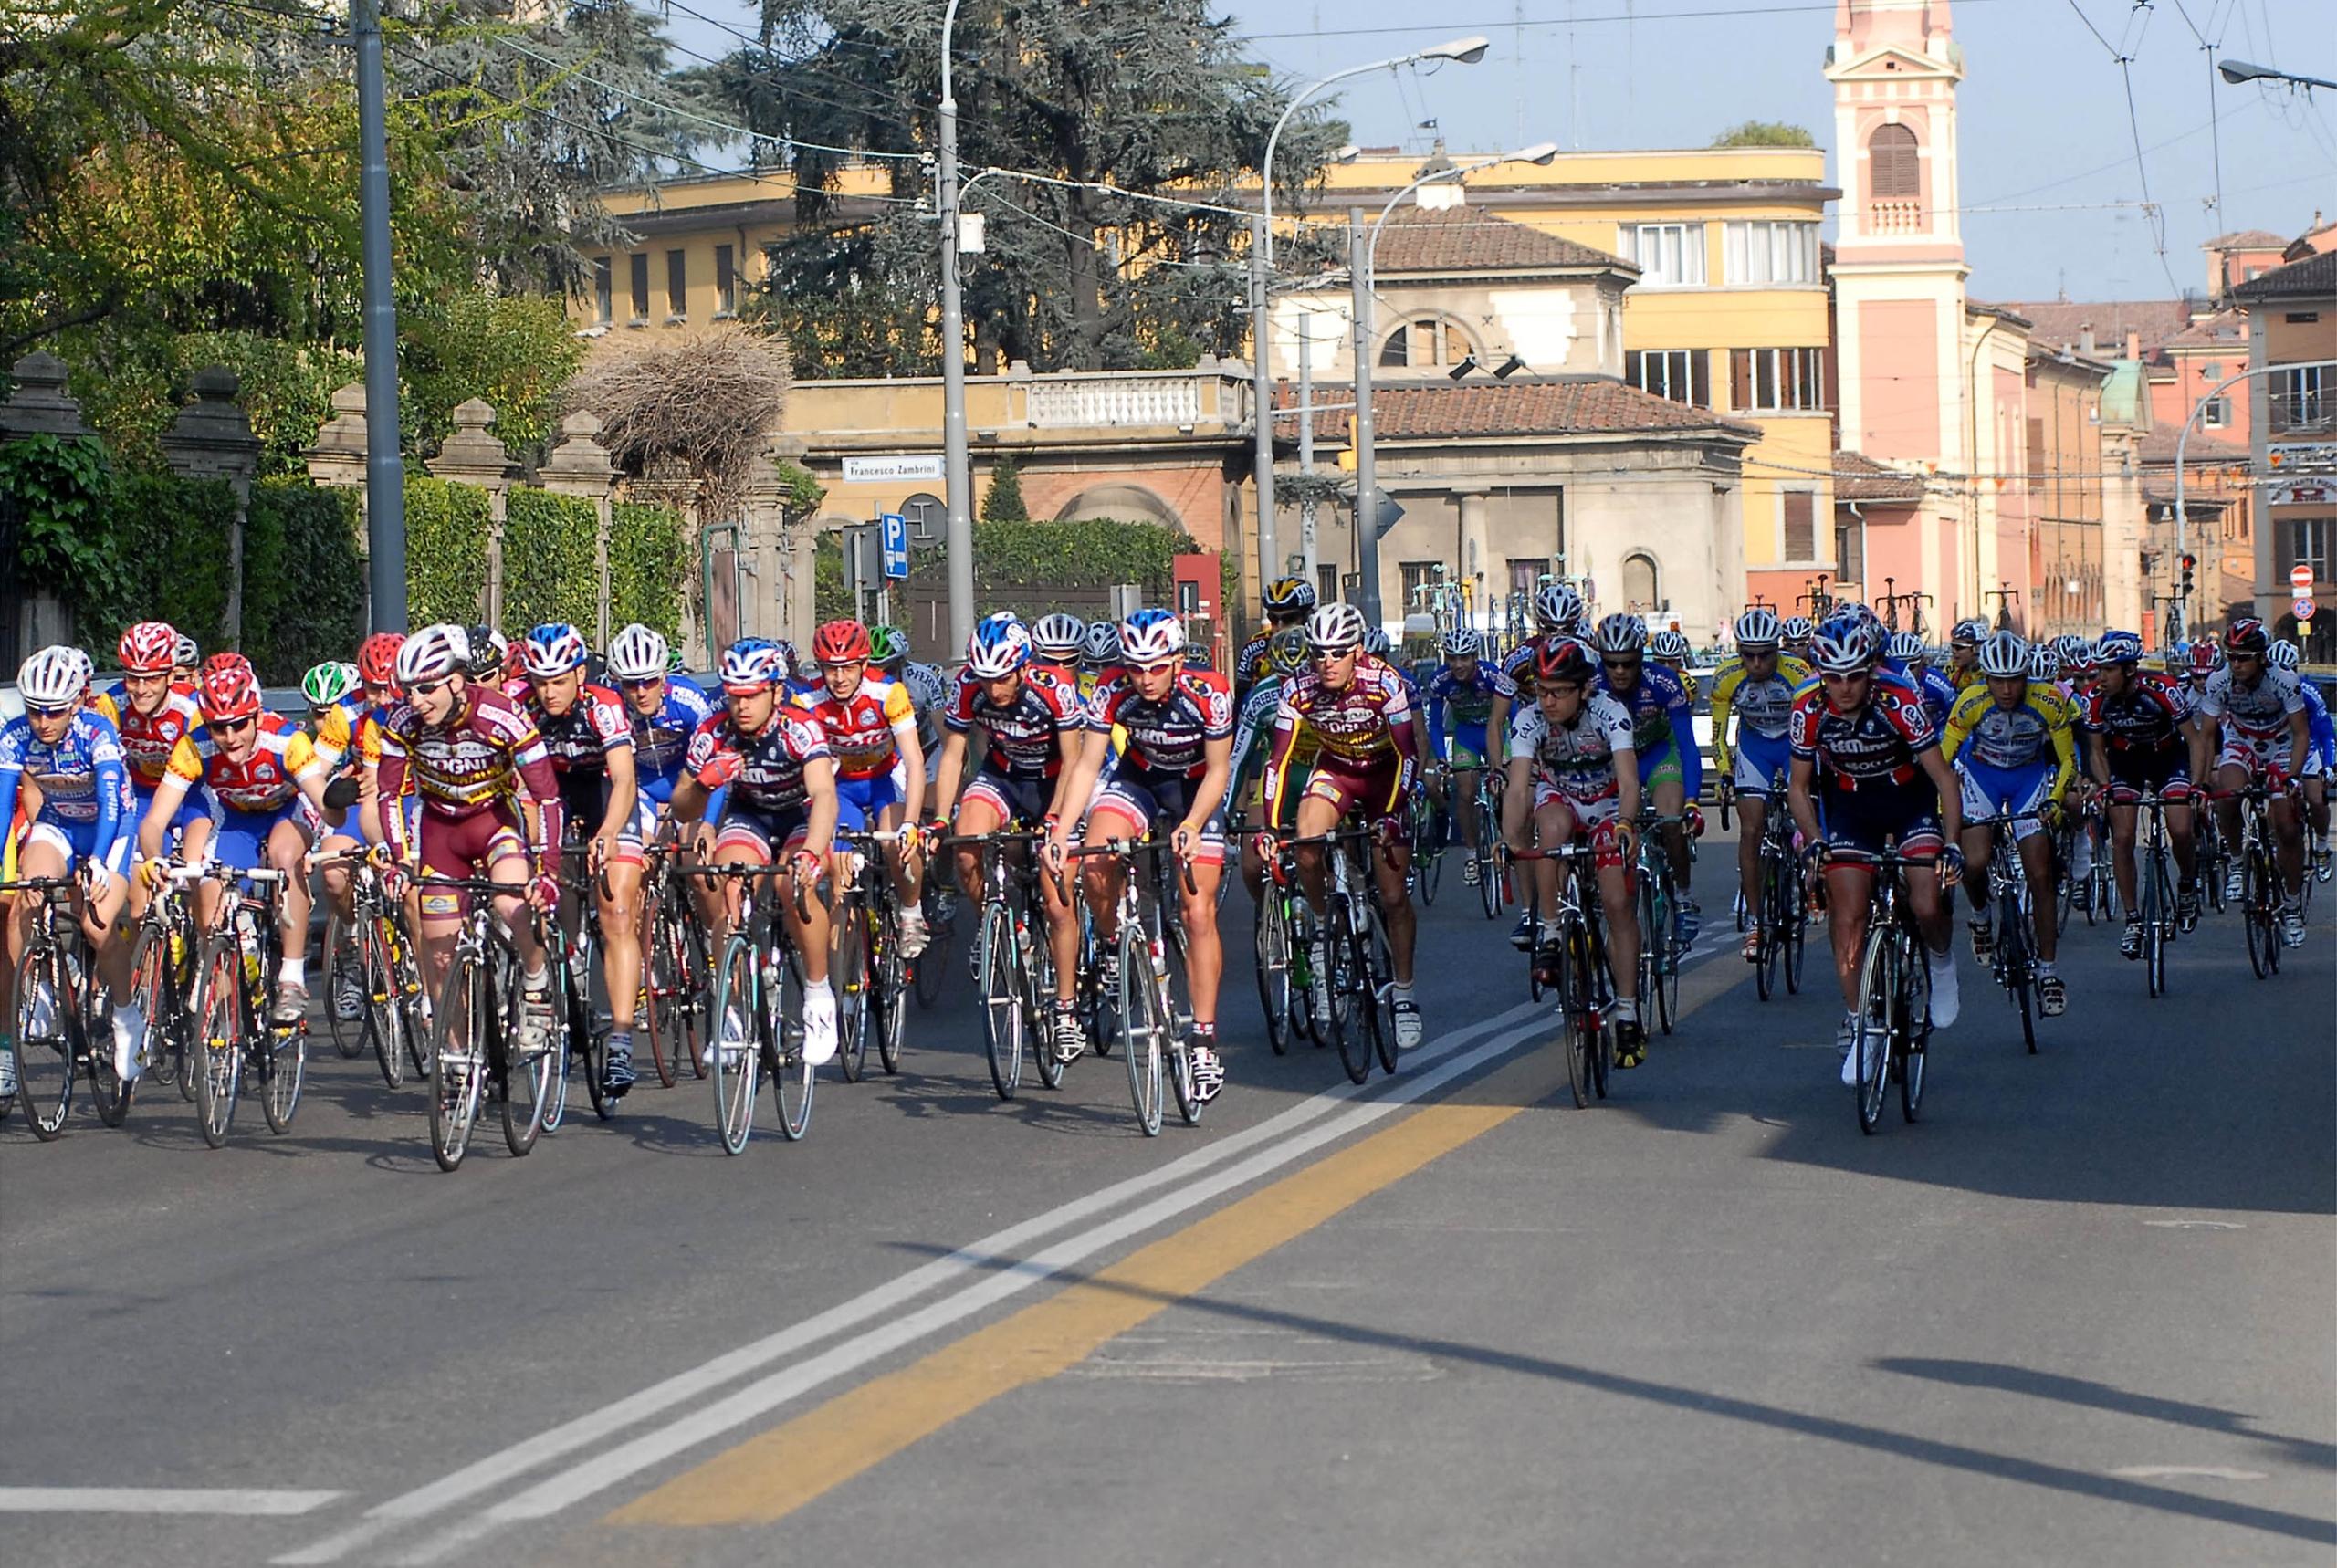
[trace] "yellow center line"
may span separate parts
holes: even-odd
[[[1004,1394],[1055,1376],[1122,1333],[1518,1114],[1522,1103],[1431,1105],[1140,1250],[1091,1278],[728,1450],[611,1513],[607,1522],[664,1526],[738,1525],[775,1521]]]

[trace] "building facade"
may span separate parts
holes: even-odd
[[[2259,476],[2264,520],[2256,536],[2255,612],[2283,635],[2300,635],[2295,601],[2309,596],[2320,609],[2305,630],[2310,655],[2325,662],[2337,654],[2337,587],[2331,580],[2337,560],[2337,250],[2311,252],[2232,290],[2233,300],[2250,315],[2250,389],[2253,470]],[[2300,565],[2313,573],[2310,595],[2296,591],[2290,575]]]

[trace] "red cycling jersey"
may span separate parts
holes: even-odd
[[[122,683],[118,683],[98,698],[97,709],[114,722],[121,737],[124,758],[136,787],[150,791],[162,780],[178,740],[201,724],[200,709],[193,694],[183,687],[173,684],[160,708],[152,716],[136,711]]]
[[[841,779],[867,779],[889,772],[900,756],[900,738],[916,734],[916,721],[913,702],[905,685],[879,675],[866,674],[849,697],[837,698],[823,682],[792,698],[792,705],[812,716],[823,732]]]
[[[255,747],[241,762],[229,760],[208,728],[199,727],[179,740],[168,762],[168,774],[191,786],[198,780],[205,784],[222,807],[237,812],[267,813],[285,806],[299,792],[300,782],[325,770],[307,733],[270,710],[260,713]]]

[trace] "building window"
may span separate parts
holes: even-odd
[[[1863,584],[1865,580],[1863,555],[1864,523],[1855,521],[1838,526],[1836,530],[1838,577],[1841,582]]]
[[[1734,410],[1755,412],[1814,411],[1827,407],[1823,380],[1823,350],[1812,348],[1738,350],[1731,350],[1731,405]]]
[[[686,252],[679,248],[666,252],[666,273],[669,321],[686,320],[687,311]]]
[[[1428,609],[1426,591],[1442,580],[1447,570],[1442,562],[1436,561],[1408,561],[1400,564],[1402,590],[1402,612]]]
[[[2218,396],[2203,401],[2202,406],[2202,423],[2204,427],[2209,429],[2220,429],[2227,426],[2230,419],[2230,401],[2227,397]]]
[[[1529,605],[1538,591],[1541,577],[1549,570],[1549,558],[1511,558],[1506,562],[1508,592],[1512,600],[1521,600]]]
[[[1338,601],[1342,597],[1339,569],[1336,564],[1317,562],[1317,589],[1319,604]]]
[[[1819,262],[1818,225],[1808,222],[1777,221],[1774,222],[1729,222],[1724,228],[1724,279],[1730,285],[1814,285],[1823,281]]]
[[[717,246],[715,263],[718,297],[718,315],[725,318],[736,315],[738,305],[738,294],[733,246],[726,244]]]
[[[594,318],[595,324],[605,326],[611,322],[613,316],[613,263],[609,256],[600,256],[592,261]]]
[[[2223,379],[2224,368],[2220,363],[2209,362],[2201,365],[2199,369],[2200,378],[2205,381],[2214,382]]]
[[[2323,368],[2293,367],[2276,370],[2268,377],[2272,434],[2287,434],[2325,429],[2337,416],[2337,377]]]
[[[1653,557],[1644,552],[1634,552],[1624,557],[1621,571],[1624,609],[1633,612],[1643,612],[1660,608],[1658,567]]]
[[[1872,199],[1920,199],[1921,190],[1919,147],[1915,134],[1904,125],[1887,123],[1878,127],[1870,139],[1870,193]]]
[[[1811,561],[1817,559],[1815,539],[1816,495],[1808,490],[1784,490],[1780,492],[1783,559],[1796,562]]]
[[[2332,533],[2337,533],[2337,518],[2315,517],[2290,520],[2290,559],[2285,564],[2290,567],[2300,563],[2312,567],[2317,580],[2330,579],[2332,567],[2331,544]]]
[[[1645,391],[1675,402],[1707,408],[1711,407],[1710,355],[1705,350],[1671,350],[1626,351],[1624,381]]]
[[[1458,327],[1436,318],[1427,318],[1399,328],[1386,340],[1377,361],[1382,368],[1443,368],[1458,364],[1472,352],[1466,337]]]
[[[1647,223],[1622,225],[1619,229],[1619,252],[1641,268],[1640,287],[1696,287],[1708,282],[1703,223]]]
[[[650,258],[647,253],[636,253],[629,257],[629,275],[632,321],[636,325],[645,325],[650,316]]]

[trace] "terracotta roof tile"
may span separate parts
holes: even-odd
[[[1379,275],[1503,270],[1611,268],[1635,277],[1639,268],[1620,257],[1477,209],[1465,206],[1443,209],[1404,208],[1390,215],[1380,235],[1374,261]]]
[[[2190,324],[2190,306],[2180,300],[2135,301],[2073,302],[2067,301],[2008,302],[2000,308],[2014,310],[2033,323],[2029,340],[2056,349],[2079,346],[2085,328],[2091,327],[2098,353],[2114,357],[2122,353],[2125,335],[2130,329],[2138,331],[2146,356]]]
[[[2300,258],[2233,288],[2231,297],[2244,303],[2276,300],[2337,297],[2337,249]]]
[[[1919,501],[1924,494],[1922,479],[1890,467],[1859,453],[1837,449],[1833,455],[1835,500],[1861,502]]]
[[[1603,434],[1658,434],[1677,432],[1708,431],[1748,440],[1758,438],[1755,428],[1729,421],[1709,410],[1669,401],[1610,378],[1571,377],[1466,383],[1398,383],[1374,386],[1375,436],[1381,441],[1445,437]],[[1316,413],[1317,440],[1347,440],[1352,413],[1341,408]],[[1352,395],[1352,388],[1315,383],[1317,401],[1336,401]],[[1278,392],[1277,402],[1287,407],[1296,402],[1294,392],[1285,384]]]
[[[2247,317],[2236,310],[2228,310],[2198,319],[2165,340],[2163,348],[2195,347],[2237,349],[2244,346],[2248,340]]]
[[[2183,450],[2185,466],[2246,465],[2252,461],[2249,448],[2194,428]],[[2144,434],[2139,446],[2139,460],[2142,464],[2174,465],[2180,430],[2175,426],[2154,427]]]
[[[2248,229],[2218,235],[2205,243],[2203,248],[2223,250],[2271,248],[2276,250],[2284,248],[2290,242],[2288,237],[2262,229]]]

